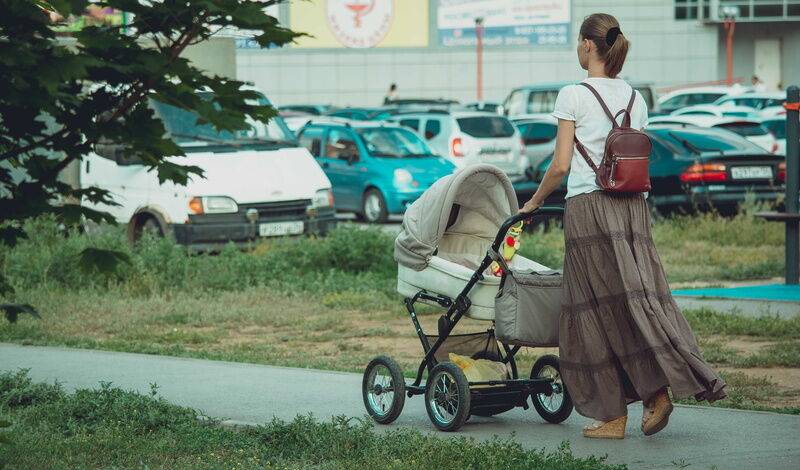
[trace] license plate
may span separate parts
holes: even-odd
[[[731,175],[732,179],[770,179],[773,177],[772,168],[768,166],[740,166],[740,167],[731,167]]]
[[[304,222],[300,221],[293,221],[289,222],[265,223],[259,224],[259,235],[262,237],[268,237],[303,234],[304,230]]]
[[[509,160],[509,154],[505,153],[489,153],[481,155],[483,162],[503,162]]]

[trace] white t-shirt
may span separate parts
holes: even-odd
[[[561,89],[556,100],[553,116],[558,119],[574,121],[576,137],[584,146],[595,164],[599,166],[603,156],[606,138],[612,127],[612,123],[591,91],[584,86],[575,84],[567,86]],[[632,87],[622,79],[598,78],[588,78],[583,81],[594,87],[602,97],[612,114],[616,114],[619,110],[626,109],[631,95]],[[599,190],[594,172],[576,148],[573,153],[568,182],[567,198],[574,196]],[[631,114],[631,128],[642,129],[646,126],[648,118],[647,105],[640,93],[636,90],[636,96]],[[622,115],[617,122],[622,123]]]

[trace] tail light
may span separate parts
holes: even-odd
[[[725,182],[727,179],[727,172],[724,164],[712,163],[708,163],[704,164],[696,163],[687,168],[680,176],[680,181],[683,183],[708,183]]]
[[[526,145],[524,139],[520,138],[519,144],[520,146],[520,154],[523,156],[527,155],[526,154]]]
[[[457,137],[451,141],[451,155],[454,157],[464,157],[463,147],[463,143],[461,138]]]
[[[773,142],[772,147],[771,153],[775,154],[778,150],[778,144],[777,142]]]
[[[786,180],[786,162],[781,162],[778,166],[778,172],[777,177],[779,182],[785,182]]]

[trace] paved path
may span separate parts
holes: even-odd
[[[275,416],[289,421],[297,414],[312,413],[321,419],[334,415],[361,416],[365,414],[360,394],[361,376],[354,374],[122,353],[0,344],[0,370],[30,369],[30,375],[37,381],[59,380],[68,389],[98,386],[99,381],[109,381],[122,388],[148,392],[150,383],[158,383],[161,396],[174,403],[195,408],[210,416],[240,423],[265,423]],[[692,464],[689,468],[750,469],[779,469],[800,468],[800,417],[779,414],[678,406],[667,429],[652,437],[643,437],[637,427],[641,418],[639,406],[632,406],[627,439],[620,441],[587,440],[579,436],[585,420],[576,414],[560,425],[545,424],[534,411],[517,409],[495,418],[472,418],[460,434],[478,439],[512,435],[526,447],[554,449],[564,440],[570,440],[573,451],[579,455],[609,455],[610,462],[625,463],[632,468],[678,468],[672,462]],[[395,425],[413,427],[428,433],[431,429],[421,396],[406,400],[406,407]],[[437,433],[441,438],[452,434]]]

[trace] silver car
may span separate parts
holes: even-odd
[[[514,125],[505,117],[494,113],[470,111],[436,111],[403,113],[392,117],[390,121],[395,122],[415,130],[421,134],[436,153],[448,159],[459,168],[473,164],[484,163],[495,165],[505,172],[513,182],[527,178],[525,173],[529,165],[520,133]]]
[[[554,153],[558,128],[557,120],[551,116],[523,117],[512,120],[519,130],[525,145],[530,167],[536,169],[547,158]]]

